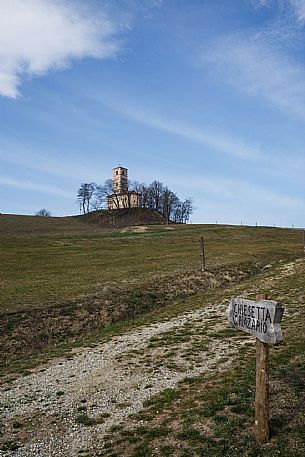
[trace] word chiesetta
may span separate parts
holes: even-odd
[[[251,333],[257,337],[261,341],[272,344],[282,341],[282,336],[280,324],[284,311],[284,307],[280,303],[270,300],[253,301],[241,298],[232,298],[226,312],[230,325],[235,328]]]

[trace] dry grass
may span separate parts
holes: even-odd
[[[39,306],[46,306],[100,290],[107,286],[114,286],[118,284],[141,283],[150,278],[157,281],[160,274],[175,274],[199,268],[199,238],[202,234],[206,241],[207,264],[209,268],[228,266],[241,262],[256,263],[268,263],[273,261],[295,257],[301,253],[302,243],[301,233],[297,230],[224,226],[193,225],[187,226],[171,226],[169,231],[166,226],[151,226],[144,232],[125,231],[102,228],[95,224],[82,222],[81,218],[52,218],[0,215],[0,235],[1,263],[0,267],[1,289],[0,312],[5,312]]]

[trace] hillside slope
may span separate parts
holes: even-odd
[[[265,266],[292,260],[303,254],[302,235],[300,231],[262,227],[245,227],[202,225],[164,225],[133,227],[118,229],[105,228],[94,223],[84,222],[84,218],[52,218],[12,216],[1,215],[0,220],[0,245],[1,255],[0,274],[1,282],[0,315],[1,373],[6,374],[21,371],[31,360],[31,364],[50,353],[61,353],[71,346],[79,345],[120,321],[132,320],[143,314],[170,306],[194,294],[226,287],[262,273]],[[202,235],[206,241],[206,263],[208,271],[200,273],[199,239]]]
[[[263,227],[247,227],[212,225],[151,225],[118,229],[103,227],[96,223],[88,223],[84,217],[49,218],[29,216],[0,215],[0,251],[1,257],[0,272],[1,284],[0,313],[36,307],[43,307],[53,304],[59,304],[82,295],[98,292],[104,288],[121,286],[133,288],[136,284],[140,287],[147,281],[159,283],[160,277],[177,275],[200,270],[199,239],[203,235],[206,245],[207,269],[228,268],[239,263],[266,264],[280,259],[298,256],[303,252],[302,233],[298,230]]]
[[[107,210],[91,212],[85,215],[77,216],[77,218],[86,222],[94,223],[104,227],[120,228],[133,226],[154,225],[163,225],[167,224],[167,219],[160,212],[146,208],[138,208],[122,209],[124,208],[116,210]]]

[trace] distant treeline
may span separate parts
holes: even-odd
[[[187,198],[182,202],[177,195],[161,182],[155,180],[150,185],[136,181],[128,181],[128,191],[127,195],[131,195],[132,191],[140,195],[140,207],[151,209],[158,211],[164,215],[168,221],[179,223],[187,223],[193,211],[193,205],[192,198]],[[107,207],[107,198],[111,197],[115,205],[119,208],[119,201],[123,204],[125,208],[130,208],[130,199],[119,200],[118,195],[114,188],[112,179],[107,179],[103,185],[99,185],[93,182],[81,184],[77,192],[77,201],[81,213],[85,214],[92,210],[101,210]]]

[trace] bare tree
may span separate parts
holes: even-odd
[[[92,182],[88,184],[87,189],[87,200],[86,198],[87,206],[87,213],[89,212],[90,208],[90,203],[94,194],[97,185],[95,184],[97,183]]]
[[[179,203],[179,200],[176,194],[173,192],[167,187],[166,187],[164,188],[163,188],[161,204],[162,202],[162,212],[165,217],[166,217],[167,221],[167,223],[169,223],[173,215],[175,206]]]
[[[50,217],[51,216],[51,212],[47,209],[43,208],[44,209],[41,209],[35,213],[35,216],[37,216]]]
[[[135,180],[129,182],[129,188],[130,190],[139,194],[140,198],[140,207],[146,208],[147,207],[148,197],[148,188],[146,184],[142,182],[136,181]]]
[[[168,223],[171,221],[177,223],[187,223],[193,211],[192,199],[188,198],[184,201],[180,200],[177,195],[161,182],[155,180],[149,185],[136,181],[131,181],[129,184],[129,188],[141,195],[140,203],[141,207],[146,208],[154,209],[161,212],[166,218]]]
[[[182,213],[181,222],[183,223],[187,223],[189,220],[190,216],[193,212],[193,205],[192,198],[188,197],[182,204]]]
[[[172,218],[173,222],[178,223],[187,223],[193,211],[193,203],[191,198],[190,197],[183,201],[183,202],[178,199],[174,206],[172,214]]]
[[[79,203],[80,210],[80,214],[81,213],[85,214],[86,210],[86,183],[82,183],[77,193],[77,199]]]
[[[90,207],[90,203],[94,194],[95,190],[97,186],[96,183],[92,182],[90,183],[82,183],[77,193],[77,198],[80,208],[80,212],[84,213],[82,214],[89,213]]]
[[[149,192],[149,190],[146,184],[142,183],[141,182],[140,192],[139,192],[141,196],[141,206],[144,208],[148,208]]]
[[[160,182],[155,180],[149,185],[148,190],[149,190],[148,197],[149,203],[149,207],[158,211],[162,211],[162,196],[164,188],[163,184]]]
[[[108,179],[108,181],[107,179],[102,187],[101,185],[101,193],[104,197],[106,199],[111,197],[112,200],[114,204],[117,209],[120,207],[120,202],[119,195],[114,188],[112,179]]]
[[[91,207],[95,210],[97,211],[102,209],[105,201],[105,197],[104,186],[100,185],[96,185],[94,192],[93,198],[94,198],[90,203]]]
[[[182,202],[179,200],[176,204],[173,210],[172,217],[172,221],[175,223],[181,223],[182,215]]]

